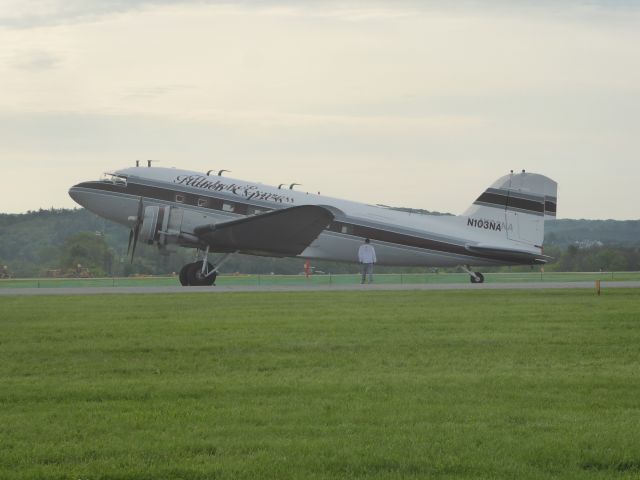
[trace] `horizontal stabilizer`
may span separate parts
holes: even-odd
[[[507,262],[512,262],[520,264],[528,264],[532,265],[539,264],[546,264],[553,260],[553,257],[529,251],[506,248],[486,245],[466,245],[465,248],[472,253],[487,256],[492,256],[499,260]]]
[[[221,223],[200,226],[195,228],[194,234],[210,246],[213,251],[236,251],[278,256],[298,255],[314,241],[318,236],[333,220],[334,216],[327,208],[311,205],[292,207]]]

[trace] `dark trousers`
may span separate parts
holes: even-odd
[[[364,284],[366,280],[367,274],[369,278],[367,283],[372,283],[373,279],[373,263],[364,263],[360,266],[362,267],[361,271],[362,275],[361,283]]]

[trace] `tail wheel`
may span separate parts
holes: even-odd
[[[211,264],[207,262],[207,270],[210,274],[207,276],[203,275],[202,270],[203,261],[198,261],[193,263],[186,266],[186,278],[189,286],[206,286],[213,285],[215,281],[217,274],[216,272],[212,272],[213,268]]]
[[[482,273],[478,272],[474,272],[474,275],[470,275],[470,282],[473,283],[483,283],[484,281],[484,277]]]

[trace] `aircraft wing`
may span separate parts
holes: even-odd
[[[499,247],[488,245],[480,244],[478,245],[466,245],[465,248],[472,253],[488,256],[496,257],[497,260],[514,261],[519,263],[538,264],[545,264],[553,260],[553,257],[548,256],[529,251]]]
[[[332,221],[334,216],[327,208],[311,205],[304,205],[274,211],[262,214],[221,223],[199,226],[194,229],[194,234],[211,247],[215,251],[235,251],[276,256],[298,255],[314,241],[318,236]]]

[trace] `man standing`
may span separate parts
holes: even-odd
[[[358,259],[362,266],[362,275],[361,284],[365,283],[366,277],[368,274],[369,278],[369,283],[372,283],[373,270],[373,266],[377,261],[374,247],[370,243],[370,239],[366,238],[363,244],[359,247],[358,254]]]

